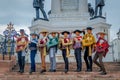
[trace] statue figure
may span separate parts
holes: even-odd
[[[104,0],[96,0],[95,5],[96,5],[95,8],[95,16],[96,18],[98,11],[98,7],[99,9],[99,16],[102,17],[102,10],[104,5],[105,7],[105,3]]]
[[[39,9],[40,9],[42,13],[45,20],[48,20],[46,13],[44,9],[44,2],[43,4],[44,0],[33,0],[33,6],[36,10],[36,19],[40,19],[39,14]]]
[[[91,19],[94,15],[94,10],[92,6],[91,7],[91,3],[88,3],[88,11],[90,15]]]

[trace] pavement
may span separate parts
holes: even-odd
[[[105,63],[105,66],[108,74],[106,75],[100,75],[100,72],[98,72],[99,69],[94,63],[93,68],[93,72],[85,72],[86,68],[85,63],[83,63],[82,70],[81,72],[74,72],[76,69],[76,63],[71,63],[69,64],[70,70],[66,75],[63,71],[64,71],[64,63],[57,63],[57,72],[48,72],[49,68],[49,63],[47,63],[47,72],[46,72],[42,74],[40,74],[40,66],[41,66],[40,64],[36,64],[36,70],[37,68],[36,72],[35,72],[30,75],[29,72],[30,64],[26,64],[25,68],[25,72],[22,74],[21,74],[17,72],[18,70],[18,66],[14,66],[16,67],[12,70],[10,71],[8,71],[5,69],[4,68],[0,69],[0,80],[120,80],[120,63],[112,62],[109,62]]]

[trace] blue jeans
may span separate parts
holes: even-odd
[[[81,50],[82,49],[78,48],[74,50],[74,52],[76,60],[77,66],[77,70],[81,70],[82,68],[82,63],[81,54]]]
[[[32,71],[36,71],[35,60],[35,56],[37,52],[37,50],[31,50],[30,56],[31,62],[31,69]]]
[[[22,55],[22,51],[19,51],[18,54],[18,59],[19,69],[20,71],[24,71],[25,63],[25,56]]]
[[[66,49],[64,49],[62,50],[62,54],[65,64],[65,69],[68,70],[69,70],[69,62],[67,56],[66,58],[67,52],[66,54]]]
[[[50,64],[50,69],[52,70],[56,70],[56,56],[55,58],[56,51],[56,47],[51,47],[53,48],[50,48],[49,52]]]

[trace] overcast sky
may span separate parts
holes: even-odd
[[[21,28],[21,27],[25,27],[25,30],[26,28],[28,32],[28,30],[27,27],[31,25],[31,20],[32,22],[33,17],[35,17],[35,11],[32,4],[33,4],[33,0],[0,0],[0,34],[3,31],[6,26],[6,23],[7,25],[10,21],[15,24],[15,26],[17,30]],[[111,31],[111,41],[113,38],[117,38],[115,37],[116,33],[120,27],[120,8],[119,10],[120,6],[120,0],[105,0],[106,6],[105,5],[103,14],[105,14],[106,12],[107,18],[107,23],[112,24]],[[51,6],[51,0],[45,0],[45,9],[47,13],[50,10]],[[93,5],[94,7],[94,0],[89,0],[89,3],[90,1]]]

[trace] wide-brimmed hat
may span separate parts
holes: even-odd
[[[101,32],[103,31],[97,33],[97,35],[103,34],[106,35],[108,34],[105,32]]]
[[[55,33],[55,34],[59,32],[55,31],[51,31],[50,34]]]
[[[40,33],[48,33],[48,31],[47,30],[44,30],[40,31]]]
[[[95,28],[89,27],[87,27],[86,30],[93,30]]]
[[[38,33],[37,35],[35,32],[30,34],[32,36],[33,35],[38,36]]]
[[[81,33],[83,32],[79,30],[75,30],[74,33],[78,32]]]
[[[70,34],[70,32],[68,31],[63,31],[62,34],[63,36],[65,33]]]

